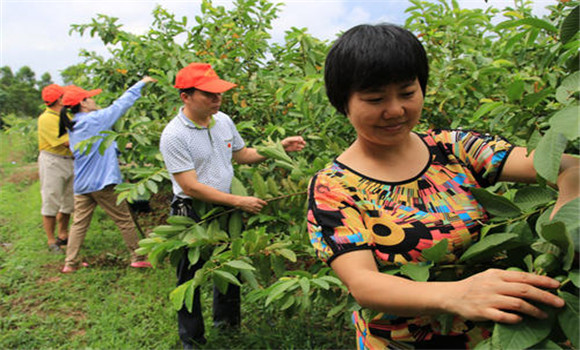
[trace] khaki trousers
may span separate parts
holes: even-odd
[[[102,190],[85,194],[74,196],[74,206],[73,223],[70,230],[66,252],[65,266],[69,266],[74,267],[78,262],[77,257],[83,243],[95,209],[98,204],[114,222],[120,230],[126,245],[129,249],[131,254],[131,262],[145,260],[146,256],[139,256],[134,252],[138,247],[138,237],[136,227],[129,211],[128,203],[124,201],[117,205],[117,195],[114,191],[114,185],[109,185]]]

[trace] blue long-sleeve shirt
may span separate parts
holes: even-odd
[[[141,91],[145,83],[140,81],[128,89],[123,95],[107,108],[86,113],[77,113],[74,117],[75,125],[69,133],[70,148],[74,156],[74,194],[85,194],[101,190],[108,185],[122,183],[122,178],[117,157],[117,145],[114,141],[101,156],[99,148],[103,140],[99,140],[93,144],[89,152],[81,153],[75,148],[79,142],[98,135],[103,131],[111,130],[115,123],[136,101],[141,95]]]

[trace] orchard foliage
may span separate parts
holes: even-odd
[[[44,73],[37,81],[36,74],[29,66],[23,66],[15,72],[8,66],[0,67],[0,126],[2,126],[2,119],[10,115],[17,118],[28,117],[36,117],[43,111],[44,107],[41,98],[41,91],[44,87],[53,83],[49,73]]]
[[[71,31],[99,37],[113,54],[109,60],[90,52],[82,52],[85,61],[79,69],[88,75],[78,77],[86,88],[103,87],[102,102],[106,105],[145,74],[158,79],[113,131],[102,135],[108,144],[116,139],[121,146],[131,141],[133,147],[123,153],[129,183],[118,186],[121,199],[135,200],[169,188],[158,146],[161,131],[180,106],[177,90],[172,87],[177,70],[194,61],[211,63],[221,77],[239,85],[225,95],[222,111],[232,116],[245,140],[273,159],[253,167],[237,166],[232,193],[257,195],[270,203],[260,214],[251,216],[235,211],[224,212],[198,203],[203,219],[199,224],[185,218],[171,218],[140,243],[142,252],[156,265],[168,260],[175,264],[187,249],[190,262],[207,261],[191,281],[176,288],[169,296],[174,307],[190,307],[195,287],[213,281],[221,288],[244,281],[252,290],[249,297],[264,300],[264,306],[287,310],[288,314],[306,314],[313,303],[328,308],[330,316],[345,315],[339,319],[347,323],[347,311],[358,308],[331,270],[316,260],[306,232],[305,193],[309,177],[345,149],[355,137],[345,117],[336,113],[326,99],[322,74],[324,60],[331,43],[314,38],[305,29],[291,28],[281,43],[272,43],[269,32],[282,7],[263,0],[237,0],[229,10],[204,0],[199,15],[179,18],[160,7],[154,10],[150,31],[140,36],[125,31],[115,18],[99,14],[91,23],[74,25]],[[562,276],[563,284],[556,292],[569,302],[563,310],[550,310],[550,319],[540,321],[528,319],[516,326],[492,325],[493,337],[481,344],[480,348],[578,347],[578,260],[578,200],[568,203],[553,219],[549,218],[557,193],[545,184],[555,181],[562,152],[577,153],[580,74],[578,70],[578,1],[560,1],[549,7],[549,15],[540,18],[532,15],[530,2],[516,1],[513,9],[461,10],[457,1],[411,1],[405,26],[419,36],[429,54],[431,73],[421,127],[461,127],[499,134],[535,153],[539,186],[499,185],[473,192],[494,218],[483,230],[482,239],[464,253],[457,265],[439,266],[435,264],[448,252],[445,240],[423,253],[423,263],[398,267],[390,271],[416,280],[456,280],[490,267],[519,269],[546,274],[545,268],[536,268],[534,262],[542,254],[552,254],[558,265],[549,271]],[[289,158],[275,141],[292,134],[301,134],[309,143],[304,151]],[[445,328],[448,316],[439,317]]]

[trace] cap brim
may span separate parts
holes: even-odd
[[[231,83],[224,80],[218,79],[216,79],[204,84],[201,84],[195,87],[196,89],[212,93],[221,93],[229,90],[237,86],[237,84]]]
[[[96,96],[97,95],[101,93],[102,91],[102,89],[98,88],[100,89],[96,89],[88,91],[88,95],[87,98],[90,97]]]

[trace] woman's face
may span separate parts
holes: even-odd
[[[423,94],[418,79],[401,83],[392,83],[382,87],[352,93],[348,102],[347,116],[356,130],[359,142],[363,142],[373,146],[391,146],[400,144],[409,136],[411,131],[419,121],[424,101]]]
[[[89,97],[90,98],[87,98],[81,102],[81,106],[85,109],[90,112],[95,111],[99,109],[99,107],[96,103],[93,98]]]

